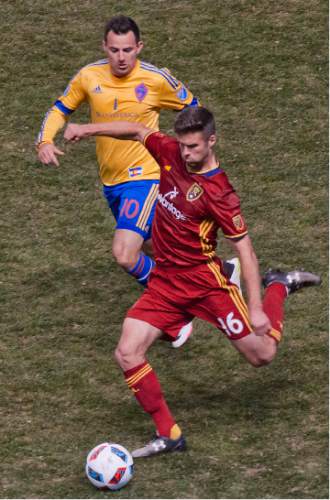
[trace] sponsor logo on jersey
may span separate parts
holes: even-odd
[[[177,92],[176,94],[179,99],[182,100],[186,100],[188,96],[188,91],[183,85]]]
[[[100,85],[97,85],[92,91],[92,92],[97,94],[102,93],[102,89],[101,89]]]
[[[242,230],[244,227],[244,222],[241,215],[239,214],[235,216],[232,219],[234,225],[237,230]]]
[[[143,82],[136,87],[135,88],[135,94],[139,102],[142,102],[146,96],[148,92],[148,89]]]
[[[143,171],[143,167],[139,166],[137,167],[132,167],[128,169],[129,176],[130,178],[142,175]]]
[[[169,201],[170,200],[174,199],[179,193],[178,189],[175,186],[174,189],[163,195],[163,194],[159,193],[158,196],[158,202],[171,213],[174,215],[177,220],[186,220],[187,218],[180,210],[176,208],[174,204]]]
[[[163,195],[165,199],[166,198],[169,197],[171,200],[175,198],[179,193],[178,189],[174,186],[174,189]]]
[[[202,195],[204,191],[202,187],[197,183],[194,183],[189,189],[187,192],[186,197],[187,201],[189,201],[191,202],[196,200]]]
[[[114,117],[119,118],[123,120],[131,119],[136,120],[138,119],[140,115],[138,113],[118,112],[100,112],[96,111],[96,113],[95,113],[97,117],[107,118],[110,119]]]

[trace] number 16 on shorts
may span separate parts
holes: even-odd
[[[229,312],[225,319],[218,317],[217,319],[220,325],[222,330],[226,333],[228,337],[232,337],[234,335],[238,335],[242,332],[244,327],[242,322],[240,319],[234,318],[234,312]]]

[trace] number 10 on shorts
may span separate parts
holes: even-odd
[[[227,316],[225,320],[222,318],[218,317],[217,319],[221,327],[230,338],[233,334],[236,335],[240,334],[243,330],[243,322],[236,318],[234,318],[234,312],[230,312]]]

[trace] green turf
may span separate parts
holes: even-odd
[[[0,320],[1,383],[0,390],[0,497],[15,498],[328,498],[328,306],[327,265],[328,261],[327,146],[328,75],[327,4],[320,0],[272,1],[260,0],[120,1],[113,9],[111,3],[98,1],[67,2],[63,0],[1,1],[0,59],[1,113]],[[136,462],[136,475],[128,487],[116,493],[97,492],[84,477],[84,460],[89,449],[108,438],[131,448],[149,439],[153,427],[131,397],[112,355],[126,310],[142,291],[114,264],[110,250],[114,223],[102,198],[92,140],[76,146],[66,146],[60,168],[43,167],[36,161],[33,143],[45,111],[81,66],[103,57],[100,45],[104,23],[111,15],[121,12],[133,16],[140,25],[146,45],[142,58],[162,67],[167,66],[215,112],[219,126],[221,159],[242,199],[242,205],[263,270],[266,266],[303,267],[322,274],[323,286],[293,295],[288,302],[284,340],[274,364],[259,370],[249,367],[212,327],[198,321],[190,343],[177,352],[160,343],[150,352],[150,361],[159,375],[171,407],[189,442],[189,452]],[[170,132],[173,115],[165,112],[160,123]],[[87,120],[87,106],[74,116],[77,121]],[[231,254],[221,239],[219,254]]]

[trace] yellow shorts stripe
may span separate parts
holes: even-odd
[[[243,298],[235,285],[229,285],[226,283],[226,279],[221,273],[219,266],[213,261],[207,264],[210,269],[215,276],[221,288],[228,290],[231,298],[244,319],[247,326],[252,330],[249,318],[246,304]]]
[[[149,217],[155,200],[156,200],[158,193],[158,184],[153,184],[146,199],[141,212],[138,220],[136,226],[143,230],[145,230],[147,223]]]

